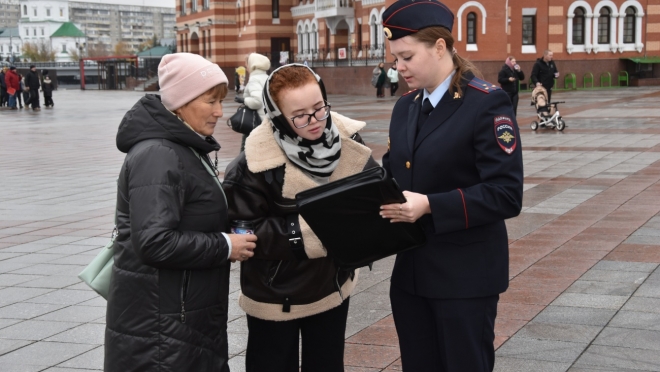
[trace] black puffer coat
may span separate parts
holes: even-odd
[[[210,137],[204,140],[163,107],[157,96],[149,95],[142,98],[125,116],[120,125],[117,137],[117,148],[127,154],[118,179],[117,213],[119,234],[115,244],[116,251],[107,308],[107,322],[105,340],[105,372],[154,371],[202,371],[227,372],[228,347],[226,330],[229,281],[228,244],[221,232],[228,232],[227,206],[225,197],[217,182],[205,168],[201,161],[208,161],[207,153],[220,149],[218,143]],[[197,157],[190,147],[195,148],[202,158]]]
[[[516,71],[510,68],[508,65],[504,64],[500,71],[498,75],[498,81],[503,90],[508,93],[510,97],[518,94],[519,82],[524,80],[525,78],[524,72],[522,70]],[[512,76],[515,80],[513,81],[509,80]]]

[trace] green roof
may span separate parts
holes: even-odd
[[[71,22],[65,22],[51,35],[51,39],[53,37],[86,37],[86,35]]]
[[[622,59],[630,60],[636,63],[648,64],[659,63],[660,63],[660,56],[655,56],[653,57],[649,57],[629,58],[624,58]]]
[[[17,27],[12,27],[14,28],[0,28],[0,37],[5,37],[10,38],[10,36],[11,34],[11,37],[20,38],[19,33],[19,31]]]
[[[139,53],[137,53],[137,56],[141,58],[150,58],[148,57],[158,58],[163,56],[167,54],[171,54],[172,50],[168,47],[164,46],[158,46],[146,50]]]

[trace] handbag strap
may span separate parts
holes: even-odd
[[[191,150],[204,166],[208,173],[210,174],[217,184],[222,194],[225,201],[225,204],[228,204],[226,196],[222,187],[222,185],[216,173],[212,170],[210,166],[193,147],[189,147]]]
[[[118,235],[118,207],[116,204],[115,206],[114,223],[114,227],[111,234],[111,241],[113,244]],[[116,181],[117,185],[117,191],[118,195],[120,194],[119,187],[119,179],[118,177]],[[109,245],[111,246],[107,249],[111,249],[114,245]]]

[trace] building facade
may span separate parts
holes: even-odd
[[[0,58],[11,61],[24,58],[23,53],[29,44],[38,49],[52,51],[56,62],[71,62],[71,50],[77,50],[84,45],[86,40],[85,36],[78,27],[69,21],[68,0],[19,0],[17,4],[20,17],[15,28],[8,28],[0,33]]]
[[[0,3],[0,29],[7,28],[16,27],[20,17],[19,6],[19,0],[2,0]]]
[[[175,13],[174,8],[131,5],[105,4],[80,1],[69,1],[69,12],[72,22],[81,25],[81,29],[88,37],[88,43],[94,44],[111,51],[114,46],[120,42],[124,43],[129,50],[135,51],[139,49],[140,45],[151,40],[155,36],[158,40],[174,38]]]
[[[273,66],[294,61],[311,63],[324,78],[330,92],[341,93],[350,85],[355,93],[370,92],[369,77],[374,65],[381,61],[392,63],[382,31],[382,12],[395,0],[234,0],[230,1],[176,0],[176,26],[177,50],[197,53],[217,63],[228,72],[245,63],[245,55],[256,51],[270,56]],[[523,0],[481,1],[444,0],[455,15],[453,34],[458,53],[474,62],[488,80],[495,81],[507,55],[515,56],[528,77],[536,60],[547,49],[552,50],[560,72],[559,87],[563,86],[565,77],[573,73],[579,86],[591,75],[596,83],[609,73],[614,85],[619,71],[641,69],[645,66],[630,65],[626,59],[660,56],[660,0],[542,0],[531,2]],[[653,70],[646,75],[657,76],[660,72]]]

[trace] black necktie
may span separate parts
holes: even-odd
[[[431,112],[432,110],[433,112],[434,107],[428,98],[424,99],[424,100],[418,120],[417,127],[417,133],[419,133],[426,120]]]

